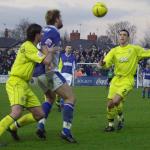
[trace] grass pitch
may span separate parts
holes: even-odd
[[[77,100],[76,107],[74,115],[73,126],[72,130],[74,135],[78,142],[78,144],[70,144],[60,139],[59,135],[61,130],[62,124],[62,120],[61,113],[57,111],[55,104],[47,121],[46,127],[47,135],[47,141],[42,141],[35,136],[36,127],[36,123],[19,129],[19,134],[21,138],[21,142],[15,142],[10,136],[8,132],[5,132],[0,138],[0,142],[7,142],[8,146],[4,147],[0,147],[0,149],[11,150],[59,150],[134,150],[149,150],[150,148],[150,99],[141,99],[141,89],[135,89],[130,93],[126,99],[124,106],[125,125],[124,129],[119,132],[116,131],[112,133],[105,133],[103,130],[106,124],[106,99],[108,90],[104,87],[75,87],[74,90]],[[10,112],[9,103],[7,95],[5,89],[5,85],[1,84],[0,87],[0,119],[1,119]],[[42,101],[44,99],[41,92],[38,88],[34,88],[36,93]]]

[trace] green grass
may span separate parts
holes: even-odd
[[[59,136],[60,130],[61,132],[62,122],[61,113],[57,112],[56,106],[54,106],[52,111],[47,122],[46,130],[47,130],[47,141],[42,141],[36,137],[35,133],[36,129],[36,123],[19,129],[19,134],[21,138],[21,142],[15,142],[6,131],[0,138],[0,142],[8,142],[8,146],[0,149],[11,150],[35,150],[39,149],[44,150],[102,150],[144,150],[150,150],[150,99],[141,99],[141,89],[135,89],[131,92],[127,98],[124,107],[125,123],[125,127],[121,132],[108,133],[102,132],[106,124],[106,103],[107,89],[103,87],[75,87],[74,90],[77,100],[76,107],[74,115],[73,128],[73,133],[78,141],[78,144],[69,144],[61,140]],[[2,118],[10,112],[8,97],[7,96],[4,85],[1,85],[0,88],[1,93],[0,96],[0,118]],[[38,88],[34,88],[35,91],[41,100],[44,98]]]

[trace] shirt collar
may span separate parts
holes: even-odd
[[[47,25],[47,27],[49,27],[53,28],[59,32],[58,28],[56,26],[52,25]]]
[[[65,51],[65,55],[68,57],[72,54],[67,54]]]

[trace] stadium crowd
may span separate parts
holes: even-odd
[[[100,59],[103,53],[102,49],[100,52],[98,49],[94,49],[90,48],[92,49],[87,49],[82,51],[78,50],[73,50],[73,52],[76,58],[76,62],[79,63],[97,63]],[[15,50],[2,50],[4,51],[0,51],[0,74],[3,75],[7,75],[10,70],[11,67],[13,63],[16,56]],[[99,72],[96,66],[86,65],[78,65],[77,68],[77,70],[81,70],[83,74],[84,75],[89,76],[93,75],[95,76],[99,75]]]
[[[91,48],[92,49],[87,49],[80,51],[82,50],[73,50],[73,54],[74,54],[76,58],[76,62],[79,63],[98,63],[98,62],[103,55],[104,51],[99,49]],[[0,75],[7,75],[10,70],[11,67],[13,63],[16,56],[15,48],[10,50],[0,50]],[[82,76],[106,76],[108,72],[107,70],[100,71],[100,69],[96,66],[98,65],[93,65],[81,64],[76,66],[76,70],[75,74],[77,77]],[[145,67],[146,61],[146,59],[140,62],[140,64],[141,68]]]
[[[16,56],[16,54],[14,50],[1,50],[0,53],[0,75],[7,75],[10,70],[11,67],[13,63]]]
[[[103,56],[104,52],[103,50],[96,49],[94,48],[90,48],[92,49],[87,49],[82,51],[76,50],[72,52],[75,54],[77,64],[78,63],[93,63],[95,64],[91,65],[91,64],[90,65],[86,64],[81,64],[76,66],[76,74],[77,78],[79,76],[99,76],[106,75],[107,73],[107,71],[100,71],[96,64],[95,63],[98,63],[98,62],[101,58]],[[82,73],[77,73],[80,72]]]

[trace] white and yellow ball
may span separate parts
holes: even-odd
[[[97,2],[97,4],[96,2],[92,9],[92,11],[94,15],[94,16],[98,17],[102,17],[106,15],[108,11],[108,9],[105,4],[101,2]]]

